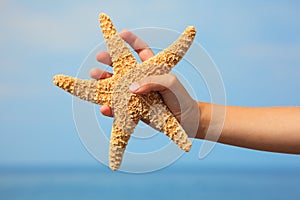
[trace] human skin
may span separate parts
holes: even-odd
[[[133,84],[129,88],[134,94],[145,94],[154,91],[158,91],[161,95],[164,101],[179,122],[183,122],[182,126],[190,137],[194,137],[200,139],[216,140],[220,143],[253,149],[274,152],[296,154],[300,154],[300,107],[288,107],[284,106],[278,107],[268,107],[258,108],[238,106],[217,105],[209,103],[195,101],[188,93],[175,75],[169,74],[164,75],[147,77]],[[120,33],[120,36],[136,51],[142,61],[144,61],[155,55],[145,42],[129,31],[125,30]],[[111,73],[95,68],[90,71],[90,77],[98,80],[107,78],[112,76]],[[98,61],[107,65],[112,65],[109,53],[101,50],[96,57]],[[206,137],[210,127],[221,127],[221,133],[220,137],[214,138]],[[113,117],[113,112],[109,106],[101,106],[100,111],[103,115]],[[224,110],[224,115],[212,115],[213,110]],[[196,133],[193,135],[191,128],[195,123],[195,118],[197,126]],[[219,134],[217,133],[209,132],[209,134]]]

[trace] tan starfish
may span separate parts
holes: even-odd
[[[109,159],[111,169],[116,170],[120,167],[123,155],[129,139],[140,119],[141,120],[156,129],[162,132],[172,140],[182,149],[188,152],[191,147],[191,143],[187,135],[184,130],[168,108],[164,103],[159,93],[155,91],[145,95],[137,95],[130,92],[129,87],[131,84],[140,80],[145,77],[153,75],[160,75],[168,73],[181,59],[189,48],[192,43],[196,33],[195,28],[191,26],[187,27],[180,37],[166,49],[149,59],[141,63],[138,63],[124,41],[117,32],[111,20],[107,15],[102,13],[100,16],[100,23],[107,47],[112,59],[112,63],[114,73],[112,77],[102,80],[82,80],[68,76],[58,75],[54,76],[54,84],[75,96],[87,101],[102,105],[108,105],[114,109],[114,121],[111,134]]]

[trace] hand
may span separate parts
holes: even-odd
[[[133,83],[129,88],[133,93],[138,94],[144,94],[148,93],[152,91],[156,91],[160,93],[164,101],[173,114],[176,118],[181,124],[190,137],[194,137],[197,131],[200,116],[197,102],[193,100],[183,86],[179,81],[175,75],[169,74],[154,76],[150,76],[143,79],[136,83]],[[138,54],[141,60],[144,61],[154,56],[154,54],[147,44],[131,32],[126,30],[125,30],[120,33],[120,35]],[[98,80],[108,78],[112,76],[112,74],[108,72],[101,70],[97,68],[93,68],[90,72],[91,77]],[[104,51],[100,51],[96,56],[96,59],[100,62],[107,65],[112,65],[112,62],[109,53]],[[113,112],[111,108],[105,105],[100,108],[100,111],[103,115],[113,117]]]
[[[135,35],[131,32],[127,30],[123,30],[120,34],[121,37],[137,52],[141,60],[144,61],[148,59],[153,56],[155,55],[145,42],[140,39]],[[112,76],[112,74],[108,72],[101,70],[97,68],[93,68],[90,72],[91,79],[92,78],[93,78],[97,80],[108,78]],[[101,51],[97,53],[96,57],[97,61],[107,65],[112,66],[112,63],[111,58],[108,52],[104,51]],[[100,108],[100,111],[103,115],[111,117],[113,116],[113,113],[110,107],[109,107],[105,105]]]

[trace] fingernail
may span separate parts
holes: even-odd
[[[129,86],[129,90],[133,92],[139,89],[140,85],[136,82],[134,83],[133,83]]]

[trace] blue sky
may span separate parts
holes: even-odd
[[[0,142],[0,164],[95,164],[95,161],[80,142],[73,119],[71,97],[54,87],[52,83],[53,74],[61,73],[75,76],[81,64],[90,51],[103,40],[98,23],[98,13],[105,12],[111,16],[118,30],[148,27],[161,27],[181,31],[188,25],[194,25],[198,31],[196,41],[204,47],[217,65],[225,85],[228,105],[260,106],[299,105],[300,99],[299,87],[300,63],[300,1],[221,1],[181,1],[175,2],[170,0],[162,1],[89,1],[84,3],[77,1],[27,1],[1,0],[0,5],[0,50],[1,54],[0,67],[0,107],[1,111]],[[206,159],[198,161],[198,152],[201,142],[197,140],[191,153],[184,156],[178,163],[188,163],[205,164],[209,163],[252,164],[264,163],[296,165],[300,165],[300,158],[296,156],[261,152],[222,145],[218,145]],[[199,100],[207,100],[198,93]],[[197,81],[190,84],[197,85]]]

